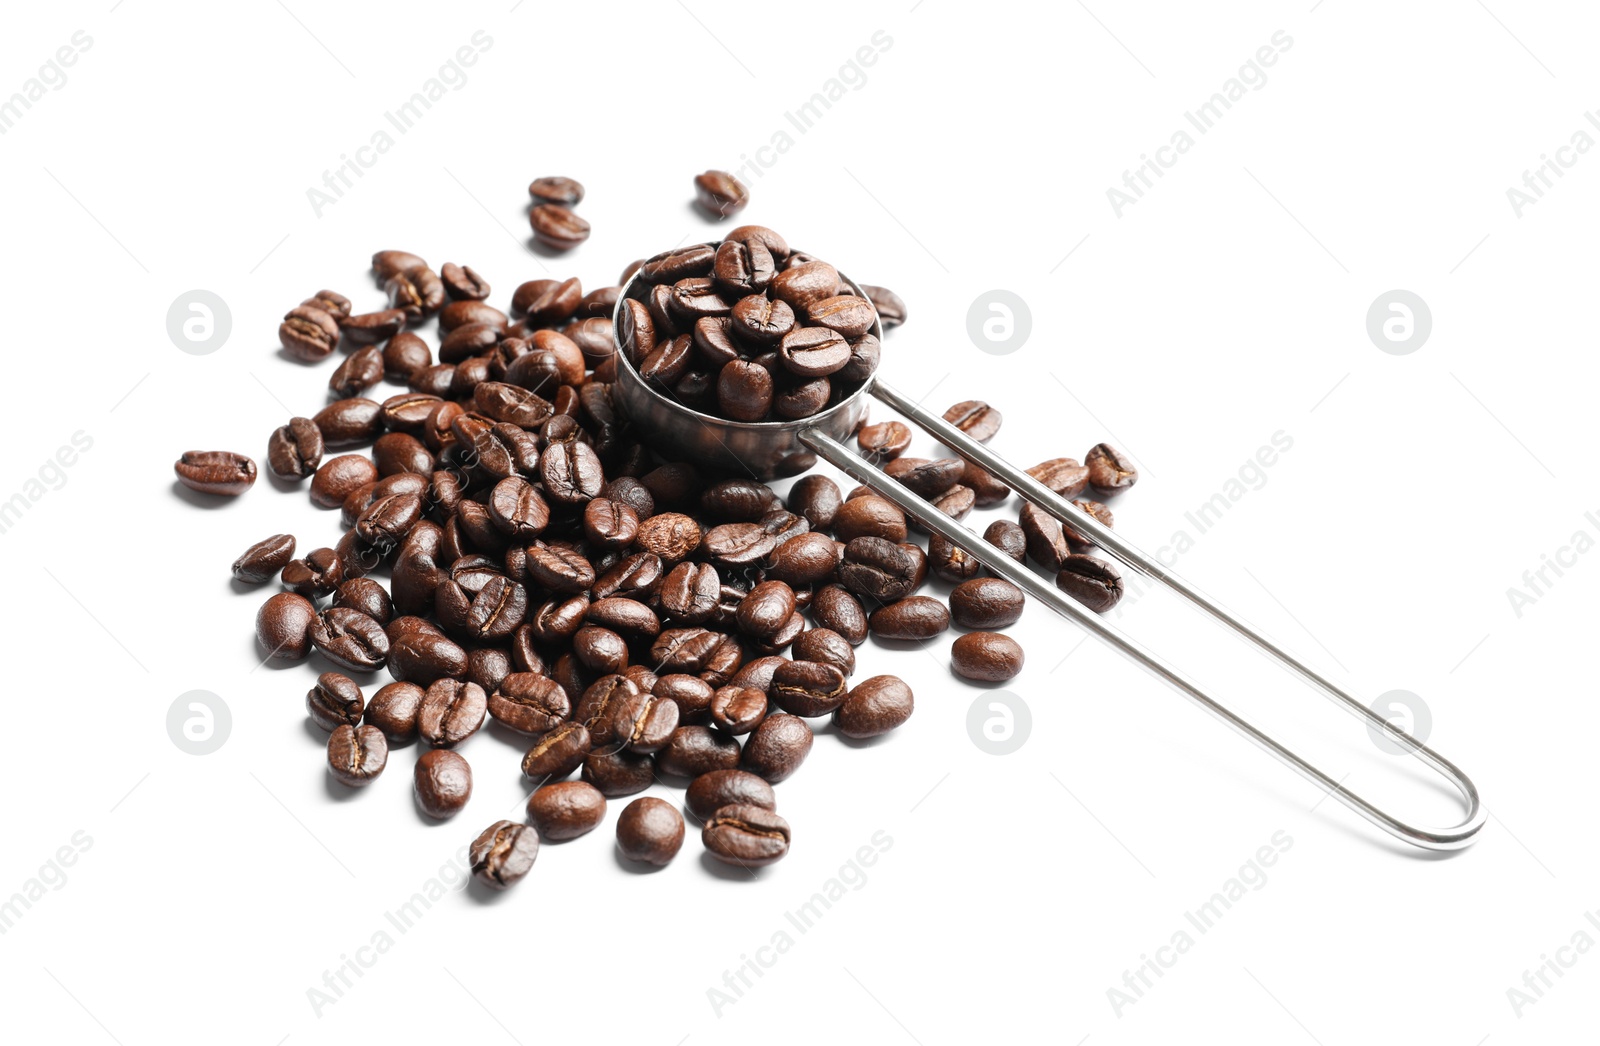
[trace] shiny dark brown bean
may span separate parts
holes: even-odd
[[[655,755],[658,772],[684,778],[697,778],[704,774],[720,770],[732,770],[738,766],[741,750],[737,739],[704,725],[683,725],[675,729],[666,745]]]
[[[858,338],[868,333],[876,319],[875,311],[867,299],[849,294],[840,294],[813,303],[806,311],[808,322],[812,325],[832,330],[849,340]]]
[[[926,596],[910,596],[875,610],[869,617],[869,628],[874,635],[881,639],[918,641],[927,640],[943,632],[950,626],[951,613],[939,599]]]
[[[308,630],[309,637],[315,646],[328,660],[350,671],[374,671],[385,663],[389,650],[389,641],[382,625],[372,617],[357,610],[341,607],[331,607],[320,615]]]
[[[310,488],[312,502],[324,508],[338,508],[356,490],[364,484],[375,483],[380,477],[377,467],[363,454],[344,454],[325,461],[313,476]]]
[[[468,659],[465,650],[442,634],[424,631],[411,631],[391,640],[388,668],[397,680],[413,682],[426,687],[441,679],[465,677],[468,669]]]
[[[557,779],[567,776],[580,766],[591,751],[592,743],[588,730],[582,723],[568,721],[561,724],[540,738],[525,754],[521,764],[523,774],[534,779]]]
[[[944,412],[943,419],[977,442],[986,443],[999,431],[1003,420],[1000,412],[985,402],[978,400],[967,400],[954,405]]]
[[[868,615],[855,595],[841,585],[828,585],[816,591],[810,608],[813,619],[818,626],[828,628],[845,638],[847,642],[854,646],[864,642],[869,632]]]
[[[848,691],[844,674],[835,664],[803,660],[786,662],[776,668],[769,693],[770,699],[787,713],[808,718],[829,714],[842,703]]]
[[[453,748],[478,731],[486,718],[487,698],[480,686],[450,677],[436,681],[428,686],[419,712],[418,725],[420,735],[433,746],[440,748]]]
[[[473,269],[469,266],[463,266],[453,263],[445,263],[439,272],[445,291],[452,300],[484,300],[489,297],[491,289],[489,283]]]
[[[791,830],[787,821],[771,810],[759,806],[742,804],[722,807],[705,819],[701,839],[708,853],[724,862],[746,868],[762,867],[774,863],[787,854],[791,841]]]
[[[771,373],[765,368],[746,360],[735,360],[726,364],[719,372],[716,389],[718,406],[723,415],[734,421],[754,422],[764,420],[771,410],[774,396],[774,384]]]
[[[174,463],[174,472],[182,485],[198,492],[220,496],[236,496],[242,494],[254,484],[258,473],[255,462],[245,455],[224,451],[190,451],[185,453]]]
[[[1111,562],[1090,555],[1070,554],[1062,560],[1056,578],[1056,585],[1090,609],[1098,613],[1104,613],[1115,607],[1123,595],[1124,585],[1120,572]]]
[[[746,734],[755,729],[766,715],[768,708],[768,694],[764,691],[749,687],[729,685],[718,688],[712,695],[710,706],[710,715],[712,723],[727,734],[735,736]]]
[[[529,218],[534,237],[542,246],[554,251],[564,251],[572,249],[587,239],[592,231],[589,223],[564,207],[551,204],[538,204],[531,209]]]
[[[776,798],[771,785],[764,779],[747,771],[735,769],[714,770],[697,776],[687,788],[686,803],[692,814],[702,821],[706,821],[717,811],[725,807],[738,805],[751,806],[770,811],[775,810]]]
[[[1100,443],[1093,447],[1086,456],[1085,465],[1088,471],[1088,481],[1093,490],[1102,497],[1112,496],[1129,488],[1137,482],[1138,471],[1131,459],[1108,443]]]
[[[1073,553],[1084,554],[1091,552],[1098,547],[1094,541],[1074,527],[1071,523],[1063,522],[1063,533]],[[1105,527],[1110,528],[1114,526],[1114,515],[1102,502],[1087,500],[1075,500],[1073,504]]]
[[[410,682],[392,682],[381,687],[375,692],[364,713],[364,721],[382,730],[391,743],[406,743],[417,737],[417,723],[424,694],[422,687]]]
[[[793,715],[779,713],[768,716],[752,733],[745,744],[741,759],[741,767],[773,783],[781,782],[797,771],[809,753],[815,736],[802,719]]]
[[[582,836],[597,827],[605,817],[606,797],[591,784],[581,781],[551,782],[537,789],[528,799],[527,812],[530,821],[545,841],[564,841]]]
[[[317,305],[307,303],[290,310],[284,317],[278,331],[280,342],[286,353],[300,362],[313,363],[321,360],[330,354],[338,341],[340,329],[338,317]]]
[[[434,471],[435,459],[423,442],[409,433],[392,432],[381,436],[375,442],[372,449],[373,461],[380,475],[386,477],[403,473],[415,473],[425,477]]]
[[[353,726],[346,723],[335,728],[330,735],[327,748],[327,761],[333,776],[342,784],[352,787],[364,786],[374,780],[385,768],[388,751],[387,741],[381,731],[370,725]]]
[[[321,432],[311,418],[295,417],[287,424],[275,430],[268,441],[267,460],[270,471],[280,479],[293,481],[307,478],[315,472],[322,459],[324,444]]]
[[[271,580],[293,557],[296,543],[293,535],[279,534],[264,539],[250,546],[233,563],[231,569],[233,577],[240,581],[255,584]]]
[[[340,396],[351,397],[375,385],[382,379],[384,371],[382,352],[375,346],[367,346],[351,354],[338,366],[330,377],[328,386],[331,391]]]
[[[974,577],[981,567],[981,563],[971,554],[935,532],[929,539],[928,556],[930,570],[943,580],[958,583]]]
[[[619,852],[625,859],[658,866],[667,865],[681,849],[685,833],[684,820],[676,808],[665,801],[654,797],[644,797],[634,801],[625,807],[618,819],[616,831]]]
[[[799,314],[805,312],[812,304],[836,295],[839,285],[839,277],[836,269],[826,262],[812,261],[796,265],[792,263],[774,278],[768,292],[774,297],[784,301]]]
[[[341,330],[346,340],[355,345],[373,345],[390,339],[402,330],[407,318],[406,313],[399,309],[388,309],[349,317],[341,323]]]
[[[256,637],[258,646],[267,657],[290,662],[305,659],[311,648],[309,630],[317,615],[315,605],[304,596],[290,592],[280,592],[268,598],[258,611],[256,619]]]
[[[528,188],[529,194],[537,203],[570,207],[580,203],[583,198],[585,190],[581,183],[571,178],[562,176],[546,176],[533,179]]]
[[[487,701],[487,713],[500,722],[519,732],[542,735],[556,728],[569,718],[572,710],[567,694],[557,683],[543,675],[529,672],[516,672],[506,676]]]
[[[1023,669],[1024,653],[1021,645],[1007,635],[991,632],[973,632],[958,637],[952,645],[952,667],[957,674],[968,679],[981,682],[1003,682],[1016,676]]]
[[[909,426],[899,420],[865,425],[857,434],[857,444],[864,456],[879,463],[896,459],[908,449],[912,440],[912,432]]]
[[[822,530],[832,527],[836,515],[842,505],[842,496],[837,484],[830,478],[820,475],[812,475],[801,478],[791,487],[787,501],[788,510],[805,518],[814,529]]]
[[[1019,563],[1024,561],[1027,548],[1027,535],[1022,526],[1010,520],[996,520],[987,527],[983,536],[985,541],[993,545]]]
[[[459,753],[446,749],[433,749],[422,754],[414,767],[414,792],[418,806],[428,815],[437,819],[446,819],[460,811],[470,799],[472,788],[472,777],[470,765]]]
[[[897,543],[906,540],[907,530],[906,516],[898,506],[884,498],[871,494],[847,500],[838,510],[833,525],[834,534],[838,540],[846,543],[858,537],[874,537]]]
[[[527,875],[536,860],[539,843],[538,833],[533,827],[501,819],[477,837],[469,849],[470,865],[474,876],[481,884],[494,889],[502,889],[513,885]]]
[[[335,550],[324,547],[313,550],[301,558],[292,560],[284,567],[281,577],[282,583],[291,591],[312,599],[319,598],[333,592],[345,578],[345,565]]]
[[[901,457],[885,466],[884,471],[912,492],[924,498],[935,498],[945,493],[958,484],[964,467],[963,459],[949,458],[931,460]]]
[[[707,213],[716,218],[725,218],[744,208],[749,200],[749,191],[738,179],[726,171],[708,170],[694,177],[696,201]]]
[[[1030,503],[1024,503],[1020,513],[1020,524],[1025,537],[1027,557],[1049,570],[1058,570],[1065,559],[1071,553],[1060,522],[1043,509]]]
[[[882,602],[892,602],[904,598],[913,592],[919,581],[917,576],[918,562],[915,556],[902,545],[877,537],[859,537],[851,540],[846,546],[839,572],[840,582],[854,594]]]
[[[1011,494],[1010,488],[986,470],[969,461],[964,463],[960,483],[973,491],[976,506],[987,507],[1004,502]]]
[[[634,794],[647,788],[655,779],[653,759],[650,755],[621,750],[591,752],[582,762],[582,779],[593,785],[608,798]]]
[[[364,699],[360,687],[350,678],[339,673],[322,673],[306,696],[307,712],[312,721],[325,730],[332,730],[342,725],[353,725],[360,722],[364,707]]]
[[[957,585],[949,597],[951,617],[959,627],[977,630],[992,630],[1009,626],[1019,620],[1024,609],[1025,599],[1023,591],[1011,582],[998,578],[975,578]]]
[[[853,688],[845,700],[833,714],[832,724],[845,736],[858,739],[878,736],[901,725],[908,720],[914,709],[913,691],[903,680],[891,675],[879,675],[864,680]]]
[[[866,284],[861,284],[861,288],[875,307],[885,330],[894,328],[905,322],[907,311],[905,302],[898,294],[884,287]]]
[[[1089,484],[1089,469],[1072,458],[1056,458],[1045,461],[1026,470],[1031,477],[1063,498],[1070,499],[1078,497]]]

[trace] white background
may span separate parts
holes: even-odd
[[[1594,244],[1600,160],[1584,156],[1519,218],[1505,192],[1588,124],[1596,24],[1581,5],[1480,2],[986,5],[544,4],[99,3],[12,9],[0,34],[0,97],[9,96],[80,29],[93,45],[0,139],[10,418],[0,500],[20,492],[79,430],[94,441],[0,538],[10,598],[1,898],[45,874],[54,885],[0,936],[0,1005],[12,1041],[310,1043],[440,1035],[528,1044],[572,1036],[657,1043],[846,1041],[1293,1042],[1568,1042],[1591,1037],[1600,958],[1566,948],[1595,906],[1593,625],[1600,556],[1582,557],[1518,616],[1506,592],[1593,523]],[[230,560],[260,536],[290,530],[307,550],[338,538],[338,520],[264,478],[242,499],[215,506],[174,489],[170,462],[188,448],[262,450],[272,428],[323,403],[327,373],[280,357],[274,331],[282,312],[323,286],[379,307],[365,261],[379,247],[473,265],[493,282],[498,305],[521,280],[554,274],[604,286],[633,258],[717,232],[688,206],[695,172],[738,166],[783,130],[794,143],[751,181],[753,220],[908,300],[911,320],[887,339],[884,376],[934,406],[983,396],[1007,415],[995,446],[1024,465],[1114,439],[1141,462],[1141,484],[1114,504],[1119,532],[1156,549],[1281,431],[1293,444],[1179,561],[1179,569],[1367,697],[1405,689],[1427,705],[1434,744],[1476,777],[1491,815],[1478,846],[1443,860],[1395,844],[1102,646],[1035,606],[1017,628],[1029,665],[1007,688],[1031,710],[1031,735],[1014,755],[987,755],[968,737],[968,708],[990,694],[949,676],[947,636],[922,652],[862,647],[860,675],[893,670],[915,687],[917,714],[892,738],[857,749],[828,733],[778,797],[796,835],[791,856],[757,876],[715,874],[694,835],[666,870],[634,875],[614,858],[612,815],[592,837],[544,848],[531,878],[490,904],[472,890],[449,894],[404,935],[384,921],[488,823],[521,810],[517,747],[487,730],[466,745],[477,793],[454,822],[425,824],[410,800],[411,747],[359,794],[326,783],[321,732],[305,728],[302,698],[320,663],[258,668],[250,622],[263,595],[229,583]],[[1123,624],[1357,787],[1411,819],[1447,824],[1458,808],[1440,788],[1373,746],[1363,727],[1164,596],[1130,597]],[[320,218],[305,196],[480,29],[493,41],[467,76]],[[1281,29],[1293,45],[1143,198],[1117,216],[1106,194]],[[594,237],[563,258],[528,252],[525,183],[547,173],[580,178]],[[1431,306],[1432,335],[1410,356],[1381,353],[1365,332],[1369,305],[1399,287]],[[233,332],[219,352],[191,356],[167,337],[168,305],[197,287],[226,300]],[[997,287],[1030,304],[1032,336],[1009,356],[982,353],[967,336],[968,306]],[[168,706],[199,688],[230,708],[232,735],[213,755],[189,756],[167,737]],[[881,29],[892,45],[804,135],[785,120]],[[1185,920],[1279,832],[1293,843],[1207,934]],[[893,842],[807,933],[785,921],[881,831]],[[1117,1009],[1107,991],[1186,928],[1196,941],[1138,1001]],[[320,1014],[306,993],[386,928],[394,944]],[[758,954],[775,962],[719,1012],[707,992]],[[1507,997],[1546,956],[1573,964],[1530,1006]],[[90,843],[69,868],[47,867],[78,832]],[[759,953],[785,930],[793,948]]]

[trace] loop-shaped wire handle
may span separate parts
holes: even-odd
[[[1113,557],[1171,589],[1318,688],[1332,700],[1382,732],[1450,782],[1463,795],[1466,817],[1451,828],[1431,828],[1412,825],[1371,804],[1210,696],[1188,676],[947,515],[825,433],[808,429],[799,439],[827,461],[898,506],[931,531],[938,533],[994,571],[1176,688],[1188,698],[1369,821],[1399,839],[1425,849],[1444,851],[1469,846],[1487,819],[1476,788],[1468,776],[1447,759],[1384,718],[1120,536],[994,452],[879,380],[869,392],[964,458],[989,471],[1027,500],[1089,538]]]

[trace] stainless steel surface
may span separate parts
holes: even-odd
[[[698,412],[666,396],[646,382],[618,344],[617,382],[612,386],[616,405],[639,427],[663,443],[659,449],[720,470],[764,480],[799,473],[814,464],[814,458],[799,436],[811,428],[843,438],[856,431],[867,408],[869,381],[836,404],[811,417],[794,421],[747,423],[727,420]],[[622,288],[617,309],[644,284],[636,272]],[[857,296],[867,297],[855,282],[840,272],[840,278]],[[869,333],[882,339],[881,322],[875,320]]]

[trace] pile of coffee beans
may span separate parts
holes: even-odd
[[[881,356],[878,317],[871,300],[854,292],[831,264],[790,248],[784,237],[763,226],[740,226],[717,245],[696,244],[650,258],[637,271],[617,314],[618,334],[627,364],[656,390],[697,411],[740,423],[799,419],[813,416],[855,392],[876,370]]]
[[[806,415],[872,374],[879,350],[869,328],[903,323],[906,305],[888,289],[863,287],[871,301],[843,293],[832,266],[792,251],[772,230],[746,225],[715,247],[685,248],[628,266],[643,297],[622,299],[619,285],[584,293],[578,280],[534,280],[515,288],[508,314],[487,304],[490,285],[470,267],[447,263],[439,274],[407,251],[378,251],[371,266],[391,308],[353,316],[348,299],[325,290],[291,311],[279,333],[289,355],[313,363],[343,340],[352,349],[330,380],[333,402],[270,433],[266,461],[280,480],[307,483],[313,503],[341,514],[342,538],[302,553],[293,535],[276,534],[251,544],[232,565],[238,581],[282,584],[259,608],[255,631],[263,656],[295,662],[317,650],[331,665],[304,696],[309,719],[328,732],[328,771],[344,785],[366,786],[383,774],[391,747],[422,742],[412,779],[415,802],[428,817],[452,818],[471,801],[473,769],[459,750],[492,719],[527,742],[520,768],[535,783],[524,822],[496,821],[470,847],[477,880],[501,888],[526,877],[543,842],[576,839],[603,823],[608,800],[634,795],[661,779],[687,783],[686,804],[712,857],[752,869],[783,858],[792,838],[772,790],[804,765],[823,716],[846,738],[874,738],[905,724],[915,708],[911,687],[891,674],[856,680],[856,648],[869,637],[927,643],[957,625],[951,667],[970,680],[1008,680],[1022,668],[1023,649],[1000,630],[1021,617],[1024,593],[937,535],[923,549],[899,507],[861,487],[847,494],[823,474],[800,477],[784,497],[757,480],[703,475],[692,462],[658,460],[611,405],[619,343],[647,379],[682,396],[686,374],[703,374],[704,401],[749,420]],[[910,429],[892,420],[859,429],[860,451],[954,518],[1007,500],[1009,489],[961,458],[909,458]],[[1121,579],[1083,537],[1025,504],[1017,522],[996,521],[982,539],[1055,572],[1060,586],[1099,611],[1115,604]],[[617,848],[629,860],[666,865],[683,847],[685,819],[670,803],[639,797],[616,818]],[[1101,443],[1079,462],[1052,458],[1029,472],[1063,497],[1114,495],[1138,478],[1125,456]],[[208,494],[237,495],[255,479],[255,462],[234,452],[189,452],[175,465],[180,482]],[[982,441],[999,432],[1001,413],[980,401],[955,404],[944,417]],[[570,179],[536,180],[541,206],[571,207],[583,193]],[[946,601],[921,592],[930,576],[955,585]],[[381,400],[360,395],[383,380],[408,388]],[[438,316],[437,347],[409,328]],[[365,687],[352,678],[384,669],[393,680]],[[1112,516],[1099,501],[1077,502],[1108,526]],[[751,391],[750,369],[766,375],[769,396]]]

